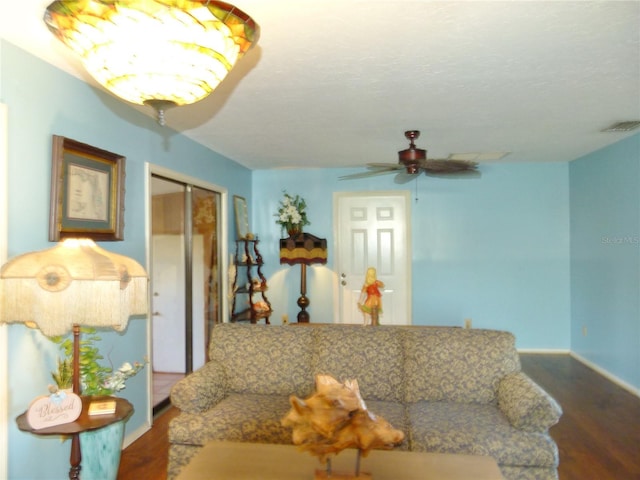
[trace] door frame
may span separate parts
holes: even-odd
[[[7,259],[8,227],[8,179],[7,110],[6,104],[0,102],[0,193],[0,229],[0,265],[4,264]],[[0,325],[0,478],[8,478],[8,366],[8,354],[7,325]]]
[[[145,223],[146,265],[149,278],[152,278],[152,271],[153,267],[152,258],[152,176],[156,175],[200,188],[210,190],[220,194],[220,230],[219,249],[224,254],[220,256],[220,271],[228,272],[228,262],[225,254],[228,250],[228,190],[224,187],[189,176],[149,162],[145,162],[145,190],[146,194]],[[152,425],[153,413],[153,375],[152,368],[146,369],[147,376],[148,410],[148,422]],[[147,323],[147,350],[150,356],[153,351],[152,320]],[[221,298],[224,300],[228,298],[228,283],[224,272],[221,281]],[[229,317],[228,302],[223,300],[221,308],[221,317],[225,322]],[[149,289],[148,305],[152,304],[151,289]]]
[[[412,239],[411,216],[411,192],[408,190],[368,190],[366,191],[342,191],[333,193],[333,238],[334,264],[334,270],[336,273],[334,276],[334,319],[340,319],[341,311],[340,281],[339,274],[340,262],[339,241],[339,227],[338,223],[339,213],[339,201],[341,198],[356,197],[369,197],[392,196],[400,197],[404,198],[405,208],[406,239],[405,248],[408,253],[406,259],[406,271],[407,299],[407,315],[409,319],[409,325],[413,324],[412,309],[412,266],[413,260]]]

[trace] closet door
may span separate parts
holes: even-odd
[[[196,186],[183,179],[152,175],[151,180],[152,199],[151,218],[152,243],[151,247],[152,363],[154,382],[154,406],[163,401],[162,394],[156,386],[162,384],[167,397],[172,384],[183,376],[201,367],[207,361],[207,347],[211,328],[223,318],[223,267],[220,263],[222,193],[200,186]]]

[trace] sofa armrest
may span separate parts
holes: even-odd
[[[522,372],[516,372],[506,376],[499,382],[497,394],[498,404],[500,409],[514,427],[529,432],[545,432],[559,421],[563,411],[557,402],[528,376]]]
[[[200,413],[208,410],[227,396],[227,383],[226,376],[223,369],[218,362],[208,362],[204,366],[188,375],[173,386],[170,397],[172,405],[181,410],[190,413]]]

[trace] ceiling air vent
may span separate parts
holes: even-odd
[[[626,132],[631,131],[640,127],[640,121],[625,121],[619,122],[614,124],[607,128],[602,130],[602,132]]]

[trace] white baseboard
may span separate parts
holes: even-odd
[[[122,449],[125,449],[147,432],[152,428],[148,424],[143,424],[142,426],[135,430],[127,434],[124,439]]]
[[[636,396],[640,398],[640,389],[637,388],[616,376],[599,366],[578,354],[574,352],[570,352],[570,355],[574,358],[593,370],[597,372],[611,381]]]
[[[640,389],[637,388],[606,370],[576,353],[570,350],[564,349],[518,349],[518,353],[529,354],[567,354],[583,364],[634,395],[640,397]]]
[[[570,354],[570,350],[566,349],[518,349],[519,354],[520,353],[531,354]]]

